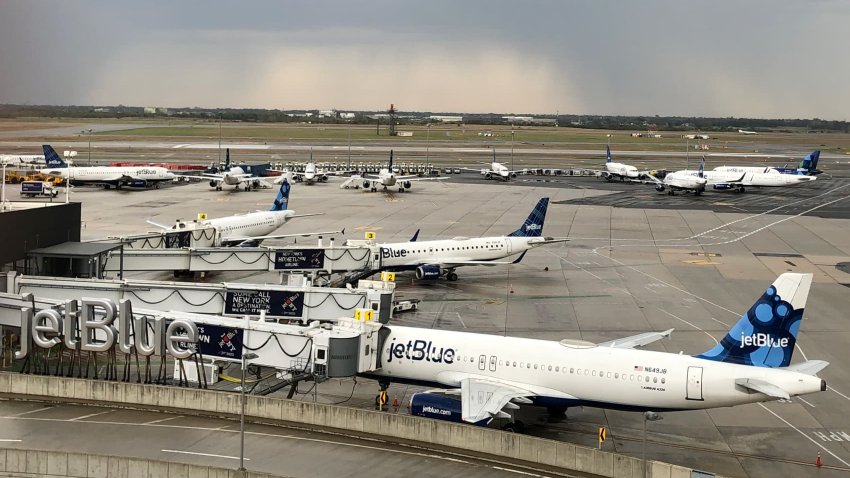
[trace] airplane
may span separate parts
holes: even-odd
[[[333,231],[298,234],[285,234],[271,235],[288,220],[297,217],[313,216],[318,214],[297,214],[292,210],[287,210],[291,186],[288,177],[283,179],[280,188],[271,208],[267,211],[261,211],[205,220],[197,220],[189,223],[179,220],[171,227],[148,220],[147,222],[168,231],[181,230],[190,230],[211,227],[215,227],[221,236],[221,244],[225,246],[256,247],[263,239],[271,239],[308,236],[318,234],[327,234],[344,233],[344,229],[340,231]]]
[[[693,176],[690,171],[684,170],[672,172],[667,174],[662,181],[650,174],[647,175],[657,183],[655,187],[658,192],[667,191],[668,195],[674,195],[676,191],[688,191],[692,192],[697,196],[701,195],[704,191],[706,187],[707,181],[703,174],[704,170],[704,161],[700,164],[699,175]]]
[[[782,167],[750,166],[721,166],[714,168],[715,171],[734,172],[738,173],[742,172],[763,173],[770,173],[774,171],[784,174],[814,176],[822,173],[822,171],[817,169],[817,165],[819,160],[820,151],[816,150],[804,157],[796,168]]]
[[[493,149],[493,160],[489,165],[489,169],[484,169],[462,168],[462,169],[470,171],[477,171],[488,180],[493,179],[493,178],[502,180],[506,182],[517,177],[517,173],[523,170],[511,170],[502,164],[497,162],[496,161],[496,153]]]
[[[318,169],[316,165],[312,160],[312,153],[311,151],[310,160],[305,166],[305,170],[302,172],[291,172],[295,181],[303,182],[308,185],[317,182],[327,182],[330,176],[342,175],[350,173],[350,171],[326,171]]]
[[[826,381],[816,376],[829,362],[814,360],[790,364],[812,280],[812,274],[784,273],[775,280],[721,341],[705,352],[695,355],[634,349],[670,335],[673,330],[650,332],[597,344],[579,340],[554,341],[387,325],[388,332],[381,347],[379,370],[363,375],[378,380],[383,391],[392,382],[440,387],[427,393],[460,403],[460,421],[484,426],[495,418],[512,418],[511,413],[522,405],[546,406],[551,415],[563,418],[568,407],[587,406],[633,411],[677,411],[707,409],[776,400],[788,400],[792,397],[826,390]],[[439,418],[452,414],[432,405],[429,416]],[[514,431],[523,425],[517,421],[513,423]]]
[[[166,168],[153,166],[131,167],[98,166],[80,167],[70,167],[56,152],[50,145],[43,145],[47,168],[39,170],[42,174],[65,179],[72,185],[91,184],[100,185],[107,189],[113,186],[119,190],[123,185],[134,187],[153,187],[158,189],[161,182],[175,180],[175,175]]]
[[[749,130],[738,129],[738,133],[748,135],[756,135],[757,133],[757,132]]]
[[[388,167],[380,170],[377,176],[371,175],[363,175],[358,179],[363,179],[363,186],[364,190],[370,189],[372,192],[376,192],[378,186],[382,186],[385,191],[390,187],[398,185],[398,191],[403,192],[411,188],[413,181],[439,180],[448,179],[445,177],[419,177],[415,175],[399,176],[393,170],[393,152],[391,149]]]
[[[785,174],[770,168],[767,172],[725,171],[711,170],[713,171],[680,171],[676,173],[689,174],[695,176],[701,175],[707,180],[706,185],[711,187],[716,190],[734,190],[741,193],[745,192],[746,187],[782,187],[795,185],[816,180],[816,176]]]
[[[396,271],[414,270],[416,279],[435,280],[444,275],[448,281],[456,281],[458,277],[455,268],[476,265],[488,266],[519,263],[527,250],[541,245],[567,241],[566,238],[542,237],[542,230],[550,198],[542,198],[520,228],[504,236],[498,236],[475,238],[457,237],[447,240],[417,241],[419,233],[418,229],[410,242],[378,244],[381,258],[379,270]],[[518,253],[523,253],[515,260],[510,262],[496,261]]]
[[[639,179],[643,173],[640,172],[636,167],[622,163],[612,162],[612,157],[610,149],[610,146],[606,146],[606,169],[602,172],[602,176],[609,182],[619,179],[624,182],[627,179]]]
[[[46,164],[44,155],[28,155],[11,154],[7,155],[0,155],[0,162],[10,165],[28,166],[33,165],[42,165]]]
[[[204,173],[201,175],[183,175],[183,177],[206,180],[209,180],[209,186],[218,191],[222,190],[222,184],[234,186],[234,190],[239,190],[239,185],[244,185],[245,191],[249,191],[253,188],[267,188],[271,187],[268,183],[250,173],[246,172],[240,166],[231,166],[229,147],[227,149],[224,170],[220,173]]]

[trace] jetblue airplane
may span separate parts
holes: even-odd
[[[410,189],[413,181],[420,181],[439,180],[448,179],[445,177],[420,177],[416,175],[409,175],[405,176],[397,175],[393,169],[393,152],[391,149],[388,167],[380,170],[377,176],[371,175],[364,175],[358,179],[363,179],[363,186],[364,190],[371,190],[371,192],[376,192],[378,186],[382,186],[384,191],[389,187],[398,185],[398,191],[403,192]]]
[[[784,174],[772,168],[766,168],[766,171],[758,172],[747,171],[742,168],[723,170],[704,171],[702,163],[699,171],[681,171],[676,173],[705,177],[706,185],[718,190],[734,190],[743,193],[747,187],[780,187],[791,186],[816,180],[816,176],[789,174]]]
[[[692,175],[690,171],[684,170],[672,172],[666,175],[663,180],[659,180],[655,176],[648,174],[649,177],[656,182],[656,191],[661,192],[667,190],[668,195],[674,195],[676,191],[693,192],[696,196],[700,195],[705,189],[707,181],[703,174],[704,168],[704,160],[700,165],[698,176]]]
[[[263,239],[269,239],[308,236],[318,234],[333,234],[345,231],[333,231],[298,234],[285,234],[275,235],[271,234],[291,218],[312,216],[317,214],[297,214],[292,210],[287,210],[291,186],[288,178],[284,178],[271,208],[267,211],[261,211],[205,220],[192,221],[188,223],[178,220],[174,226],[167,226],[150,221],[146,221],[167,231],[182,230],[191,230],[199,228],[215,227],[221,235],[221,244],[225,246],[256,247]]]
[[[823,172],[817,169],[817,165],[819,160],[820,150],[815,150],[802,159],[797,168],[779,167],[751,166],[722,166],[714,168],[714,171],[742,173],[740,172],[753,173],[772,173],[777,172],[785,174],[808,176],[814,176]]]
[[[416,279],[436,280],[443,275],[450,281],[457,280],[456,268],[463,266],[483,265],[488,266],[517,263],[521,260],[527,250],[541,245],[568,241],[564,238],[542,237],[542,230],[548,206],[549,198],[542,198],[520,228],[505,236],[473,238],[458,237],[448,240],[417,241],[419,230],[409,242],[379,244],[381,259],[379,269],[393,271],[415,270]],[[500,262],[496,260],[519,253],[524,253],[514,262]]]
[[[87,167],[69,167],[50,145],[42,145],[47,167],[39,172],[49,176],[62,178],[69,181],[71,185],[93,184],[102,186],[107,189],[113,186],[118,189],[125,185],[135,187],[151,187],[158,188],[161,181],[174,181],[175,175],[165,168],[152,166],[132,167],[97,166]]]
[[[209,186],[217,191],[221,191],[223,184],[234,186],[234,190],[239,190],[239,185],[244,185],[245,191],[249,191],[253,188],[270,188],[269,184],[253,174],[245,171],[241,166],[231,166],[229,147],[227,149],[224,170],[220,173],[204,173],[201,175],[183,175],[183,177],[205,180],[209,180]]]
[[[826,390],[826,382],[815,375],[829,364],[821,359],[790,364],[812,280],[812,274],[784,273],[778,277],[717,345],[699,355],[633,350],[670,334],[673,329],[662,332],[652,332],[598,344],[573,340],[552,341],[395,326],[391,325],[381,348],[380,369],[367,375],[378,380],[383,388],[391,382],[410,383],[442,388],[429,392],[436,396],[459,397],[464,423],[486,424],[494,418],[510,418],[510,412],[522,405],[547,406],[551,413],[563,414],[567,407],[590,406],[635,411],[671,411],[704,409],[775,400],[788,400],[792,397]],[[451,415],[432,406],[427,410],[437,417]]]
[[[613,162],[611,153],[610,146],[606,146],[606,169],[602,172],[602,176],[608,181],[613,181],[616,179],[623,181],[627,179],[639,179],[642,173],[634,166],[628,165],[621,163]]]

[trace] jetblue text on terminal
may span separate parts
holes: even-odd
[[[456,355],[456,350],[452,348],[438,347],[434,345],[432,341],[427,341],[419,339],[415,340],[410,340],[405,343],[396,343],[394,338],[388,347],[388,363],[393,361],[393,359],[408,359],[416,361],[422,361],[451,364],[453,363]]]
[[[28,356],[31,343],[41,348],[51,348],[63,342],[67,348],[90,352],[106,352],[117,344],[119,351],[127,355],[136,351],[143,356],[161,356],[167,353],[177,359],[187,359],[193,354],[199,337],[197,325],[189,320],[179,319],[166,323],[164,318],[133,317],[130,300],[121,300],[117,306],[111,299],[82,298],[66,301],[64,305],[64,314],[54,309],[44,309],[36,311],[30,307],[21,308],[21,349],[15,353],[15,359],[22,359]],[[24,300],[31,301],[33,296],[25,293]],[[135,334],[131,335],[131,330],[136,330]]]

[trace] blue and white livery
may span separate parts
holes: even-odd
[[[53,177],[61,178],[67,181],[72,185],[83,185],[88,184],[102,186],[108,190],[111,186],[119,190],[122,186],[139,187],[151,187],[158,188],[160,183],[164,181],[173,181],[176,177],[167,168],[150,166],[132,167],[94,166],[85,167],[69,166],[56,152],[50,145],[42,145],[47,168],[39,170],[42,174]]]
[[[826,390],[826,382],[815,375],[829,364],[819,360],[790,364],[812,280],[812,274],[784,273],[773,283],[718,345],[696,356],[633,349],[669,335],[673,331],[651,332],[599,344],[573,340],[551,341],[394,326],[386,326],[390,331],[382,345],[380,370],[370,375],[382,382],[400,382],[442,387],[440,393],[460,397],[463,422],[484,423],[496,417],[509,418],[511,411],[522,405],[544,406],[560,413],[573,406],[590,406],[637,411],[684,410],[705,409],[782,399]]]

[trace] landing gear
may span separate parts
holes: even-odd
[[[223,188],[219,185],[220,186],[216,186],[215,189],[217,191],[221,191],[222,189]]]
[[[517,421],[506,423],[502,428],[503,431],[514,433],[523,433],[525,430],[525,424],[521,421],[517,420]]]
[[[157,182],[158,183],[154,183],[154,189],[158,189],[160,188],[160,184]]]
[[[743,193],[745,192],[745,188],[743,187],[739,187],[737,190],[738,193]]]
[[[458,275],[453,271],[449,271],[446,275],[447,280],[452,281],[457,281],[458,279]]]
[[[401,193],[405,192],[405,189],[402,187],[400,187],[398,191]]]
[[[371,192],[377,192],[377,188],[376,187],[372,187],[371,190]]]

